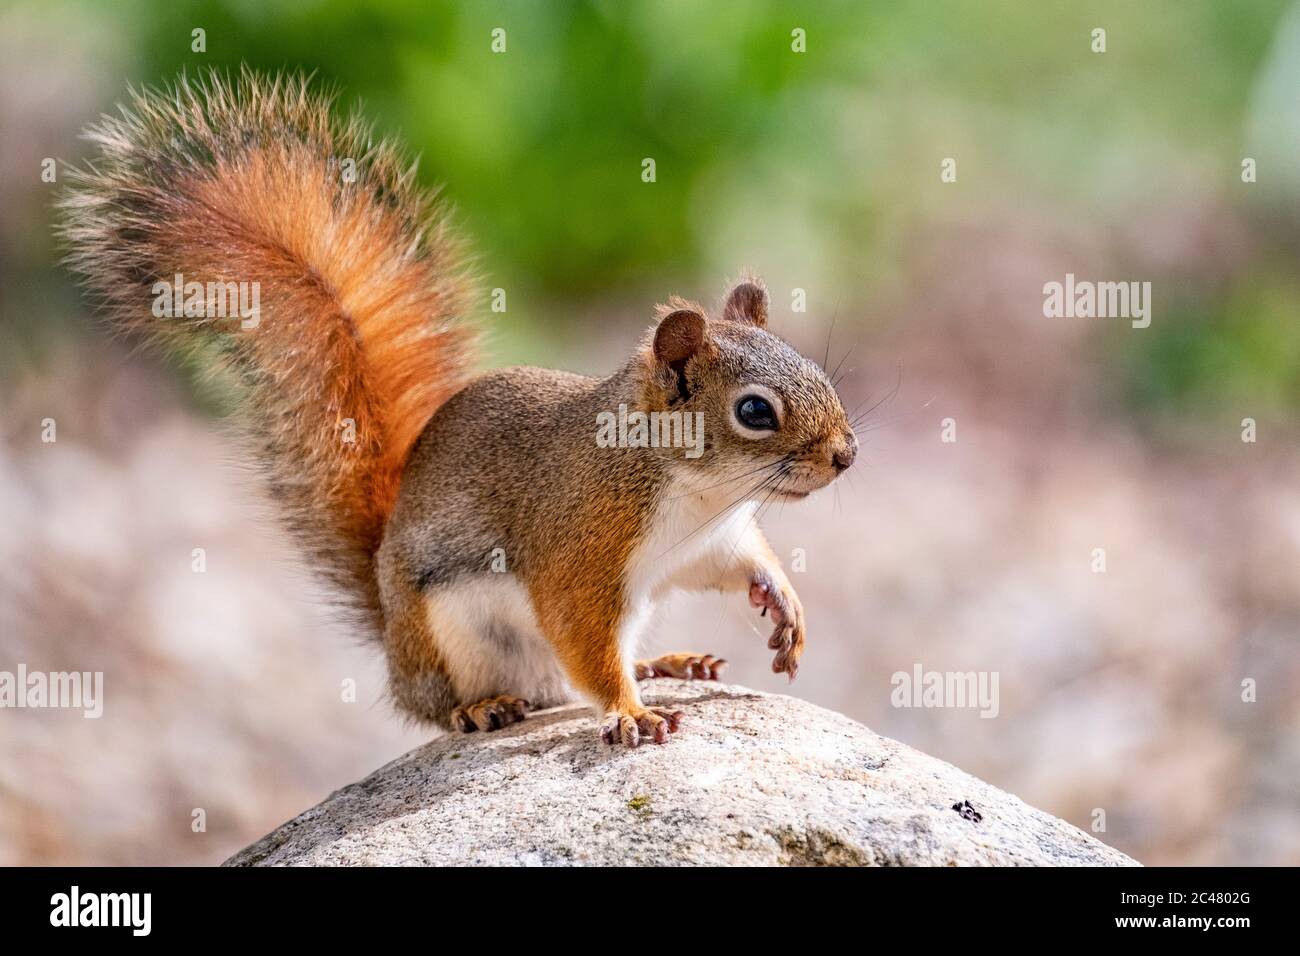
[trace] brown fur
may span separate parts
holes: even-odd
[[[105,118],[87,134],[99,149],[90,166],[69,171],[70,188],[61,196],[62,229],[72,266],[105,304],[116,326],[175,350],[201,351],[236,370],[248,386],[253,435],[290,524],[335,583],[378,624],[379,605],[372,564],[410,450],[435,409],[465,381],[470,333],[455,321],[467,311],[471,288],[461,255],[431,197],[415,188],[413,172],[392,144],[374,142],[359,119],[340,120],[332,114],[330,98],[310,91],[303,77],[260,78],[245,70],[235,81],[210,72],[197,82],[182,77],[172,89],[135,91],[119,117]],[[153,317],[151,287],[178,273],[187,281],[259,282],[262,317],[257,329],[240,329],[238,320]],[[344,182],[342,159],[355,160],[356,181]],[[355,423],[355,444],[342,441],[347,418]]]
[[[763,327],[767,299],[759,287],[748,287],[734,297],[732,318],[707,319],[699,306],[675,298],[659,310],[660,321],[623,368],[604,380],[533,368],[503,369],[474,380],[438,410],[414,450],[378,564],[386,606],[405,607],[423,594],[435,603],[462,585],[512,578],[524,586],[539,629],[570,683],[605,716],[605,737],[635,742],[645,735],[662,740],[676,719],[641,705],[633,677],[654,664],[637,668],[620,640],[628,617],[629,568],[636,549],[653,533],[673,482],[688,478],[707,491],[707,512],[716,512],[759,484],[752,474],[765,460],[780,458],[782,482],[799,494],[833,480],[832,453],[856,444],[842,408],[823,373]],[[395,698],[411,714],[448,726],[450,713],[439,702],[404,692],[414,684],[408,676],[438,668],[455,688],[462,708],[503,695],[535,696],[513,666],[518,656],[481,641],[469,649],[451,634],[460,624],[431,611],[431,620],[392,616],[387,632]],[[749,545],[714,568],[694,570],[691,586],[742,593],[772,614],[774,669],[794,675],[804,646],[803,610],[777,559],[756,528]],[[622,404],[649,411],[702,411],[706,417],[706,454],[692,461],[680,449],[600,448],[594,444],[596,416]],[[749,382],[764,383],[784,395],[785,414],[781,431],[763,442],[738,437],[728,423],[734,390]],[[678,673],[694,655],[669,655],[660,669]],[[490,554],[499,549],[506,557],[508,575],[493,574]]]

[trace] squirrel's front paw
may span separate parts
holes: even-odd
[[[669,735],[677,731],[683,712],[656,708],[636,708],[622,711],[612,711],[606,714],[600,730],[600,737],[604,743],[612,745],[620,743],[628,747],[636,747],[645,738],[657,744],[665,743]]]
[[[798,662],[805,646],[804,612],[797,595],[787,581],[778,584],[761,574],[750,583],[750,604],[761,609],[764,616],[769,614],[775,627],[768,643],[769,648],[778,651],[773,661],[772,668],[775,673],[786,672],[793,681],[798,669]]]

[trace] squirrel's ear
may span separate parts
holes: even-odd
[[[768,313],[768,295],[765,288],[760,283],[750,280],[745,280],[736,285],[728,295],[723,314],[723,320],[750,324],[766,329]]]
[[[700,351],[706,338],[706,320],[700,312],[687,308],[678,308],[661,319],[655,332],[653,348],[656,361],[669,366],[679,366]]]

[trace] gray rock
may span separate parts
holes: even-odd
[[[446,735],[386,765],[362,781],[342,789],[228,860],[226,865],[946,865],[1135,865],[1135,861],[1066,823],[937,759],[879,735],[850,719],[800,700],[720,684],[656,681],[643,692],[647,704],[682,708],[682,729],[665,746],[646,745],[631,751],[599,744],[591,710],[576,704],[528,716],[524,722],[491,734]]]

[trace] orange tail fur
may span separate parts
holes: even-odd
[[[291,528],[351,606],[378,620],[379,606],[373,563],[409,452],[433,411],[466,380],[472,331],[460,321],[473,295],[465,261],[433,196],[420,190],[394,144],[374,141],[361,120],[334,118],[330,97],[313,92],[303,77],[261,77],[245,69],[237,80],[210,73],[197,82],[182,77],[169,89],[132,92],[119,117],[106,117],[86,134],[99,149],[87,167],[71,170],[59,204],[69,263],[104,304],[115,326],[237,372],[247,387],[247,417],[256,448]],[[237,288],[259,308],[232,315],[228,307]],[[165,299],[177,284],[187,291],[169,306]]]

